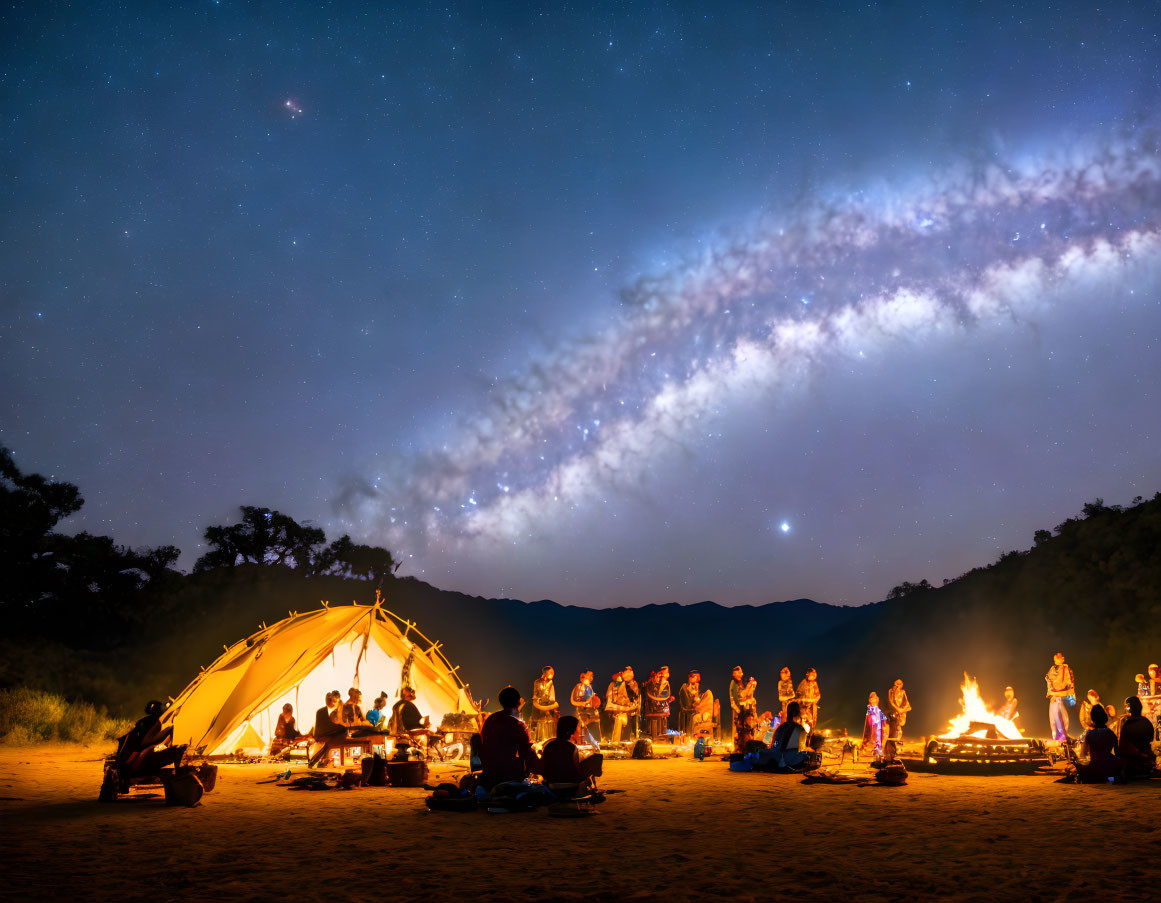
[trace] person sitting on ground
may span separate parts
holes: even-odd
[[[1103,707],[1095,707],[1090,711],[1094,727],[1086,732],[1082,739],[1080,754],[1082,758],[1087,757],[1088,761],[1077,766],[1077,778],[1082,783],[1103,783],[1115,778],[1120,774],[1123,762],[1117,757],[1117,738],[1107,727],[1107,713]]]
[[[769,758],[771,764],[786,768],[800,768],[805,762],[808,751],[807,732],[804,726],[799,702],[793,700],[787,704],[786,719],[775,732]]]
[[[575,716],[561,716],[556,727],[556,738],[548,742],[541,753],[540,770],[546,784],[578,784],[578,794],[596,789],[596,778],[602,775],[603,765],[603,754],[595,753],[581,759],[577,745],[580,738],[580,722]]]
[[[375,698],[372,709],[368,710],[366,714],[366,719],[376,731],[382,731],[386,730],[388,719],[388,714],[386,711],[387,697],[385,693],[382,693]]]
[[[533,747],[528,728],[518,715],[524,702],[519,692],[510,685],[499,692],[498,699],[502,710],[489,715],[482,728],[480,754],[482,765],[480,783],[488,792],[499,783],[510,781],[524,781],[529,775],[540,773],[541,763]]]
[[[173,740],[173,725],[161,729],[161,717],[165,711],[165,704],[153,699],[145,706],[145,716],[137,721],[133,727],[120,739],[115,759],[121,792],[127,792],[131,778],[157,775],[163,767],[179,765],[186,750],[186,745],[175,746],[156,752],[155,747]]]
[[[1143,707],[1141,699],[1135,695],[1126,699],[1125,703],[1127,714],[1120,722],[1118,745],[1118,755],[1122,758],[1127,778],[1149,776],[1156,766],[1156,757],[1151,749],[1154,736],[1154,726],[1142,715]]]
[[[304,736],[296,728],[296,724],[293,712],[293,706],[287,702],[283,707],[275,727],[274,734],[275,738],[288,742],[295,742]]]

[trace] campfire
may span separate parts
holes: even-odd
[[[951,773],[1010,773],[1031,771],[1051,762],[1044,745],[1040,740],[1025,738],[1013,722],[992,712],[981,697],[978,683],[965,672],[961,692],[961,714],[951,720],[946,731],[926,744],[920,770],[927,770]]]
[[[1018,728],[1009,720],[992,713],[980,695],[978,682],[965,672],[963,685],[961,687],[961,714],[952,720],[946,732],[941,735],[941,739],[953,739],[971,737],[982,739],[1000,739],[1020,740],[1024,739]]]

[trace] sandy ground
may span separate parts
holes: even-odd
[[[724,763],[677,760],[607,762],[603,786],[617,790],[591,819],[556,819],[542,812],[500,815],[427,812],[420,789],[379,788],[305,793],[259,782],[273,777],[273,766],[222,766],[216,790],[196,809],[166,808],[159,800],[137,799],[110,805],[97,803],[101,751],[74,746],[0,750],[0,898],[16,900],[400,900],[781,900],[1013,900],[1157,899],[1161,882],[1161,781],[1120,787],[1059,785],[1050,776],[977,778],[913,775],[903,788],[803,785],[795,776],[731,773]]]

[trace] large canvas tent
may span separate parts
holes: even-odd
[[[409,670],[420,712],[430,715],[434,726],[449,712],[476,712],[467,688],[436,644],[427,639],[413,624],[382,608],[378,601],[373,605],[325,606],[319,610],[290,616],[232,645],[175,698],[162,723],[174,725],[174,742],[209,755],[229,754],[237,750],[268,747],[283,704],[292,703],[300,730],[309,730],[327,692],[336,688],[345,694],[349,686],[361,689],[366,704],[381,691],[393,700],[398,697],[405,665],[411,658]]]

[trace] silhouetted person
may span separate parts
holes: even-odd
[[[809,749],[807,741],[807,730],[803,723],[800,704],[795,700],[787,704],[787,717],[775,732],[769,754],[763,758],[780,767],[793,768],[801,767],[806,760]]]
[[[739,665],[733,668],[731,674],[731,680],[728,691],[728,697],[731,709],[731,725],[736,733],[736,727],[734,723],[739,717],[742,707],[742,698],[745,688],[743,680],[743,667]]]
[[[415,704],[416,694],[415,690],[409,687],[404,687],[401,692],[401,699],[395,703],[392,709],[391,722],[394,732],[399,733],[416,731],[428,727],[428,722]]]
[[[582,792],[595,787],[595,778],[602,774],[604,756],[598,752],[581,759],[576,743],[580,738],[580,722],[573,716],[562,716],[557,723],[557,737],[546,744],[542,752],[540,763],[540,772],[547,784],[578,784]]]
[[[297,730],[295,719],[293,713],[293,706],[289,703],[283,705],[283,707],[275,727],[274,735],[276,738],[288,741],[295,741],[304,736]]]
[[[328,749],[328,745],[337,739],[346,737],[347,729],[345,725],[341,723],[342,711],[341,694],[336,691],[326,693],[325,705],[316,711],[313,735],[317,748],[315,752],[308,760],[308,765],[313,767],[322,759]]]
[[[528,775],[540,772],[540,760],[533,748],[528,728],[518,716],[524,700],[516,689],[510,686],[500,691],[498,699],[502,709],[488,716],[481,731],[480,755],[482,766],[480,784],[489,791],[498,784],[509,781],[523,781]]]
[[[362,694],[358,689],[351,687],[348,692],[348,700],[342,705],[341,722],[349,728],[365,727],[369,724],[361,707]]]
[[[1118,752],[1124,761],[1125,777],[1138,777],[1150,775],[1156,764],[1156,758],[1151,747],[1155,734],[1155,728],[1142,714],[1143,708],[1141,699],[1135,695],[1126,699],[1127,716],[1121,721],[1119,733]]]
[[[1081,756],[1088,755],[1089,761],[1077,767],[1078,779],[1083,783],[1102,783],[1114,778],[1121,772],[1123,763],[1117,756],[1117,739],[1114,733],[1107,728],[1107,714],[1103,708],[1092,708],[1091,715],[1094,727],[1085,733],[1082,740]]]
[[[162,702],[154,700],[146,704],[144,716],[121,738],[115,759],[122,792],[128,792],[128,782],[134,777],[156,775],[163,767],[179,765],[186,749],[185,745],[172,747],[156,752],[154,747],[172,740],[173,726],[162,729],[160,722],[166,707]]]
[[[559,705],[556,699],[554,680],[555,673],[553,666],[544,666],[541,675],[533,684],[531,721],[536,741],[549,740],[554,735],[556,722],[559,717]]]

